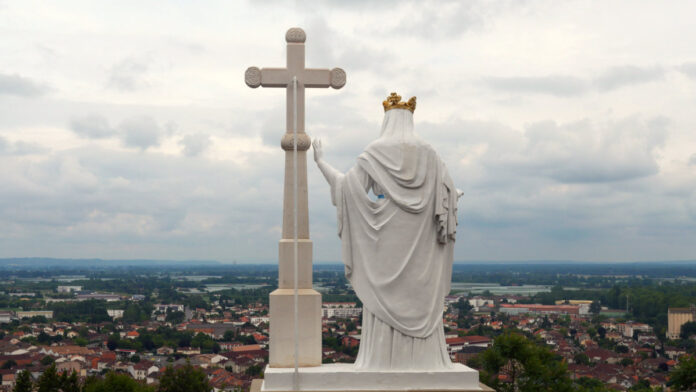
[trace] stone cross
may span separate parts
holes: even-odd
[[[295,363],[294,352],[294,262],[294,210],[293,139],[294,124],[297,124],[297,193],[298,283],[299,341],[298,366],[319,366],[321,362],[321,295],[312,288],[312,244],[309,235],[306,155],[311,143],[309,136],[305,133],[304,110],[305,88],[342,88],[346,82],[346,73],[341,69],[305,69],[305,47],[306,33],[300,28],[291,28],[286,32],[287,56],[286,68],[267,68],[249,67],[245,73],[245,82],[250,87],[273,87],[286,89],[286,132],[281,139],[281,147],[285,152],[285,168],[282,237],[279,244],[279,288],[270,294],[270,343],[269,366],[274,367],[293,367]],[[292,88],[296,77],[296,91]],[[296,106],[297,118],[293,118]]]

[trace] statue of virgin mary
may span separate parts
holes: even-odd
[[[452,366],[446,347],[442,319],[444,300],[450,289],[457,216],[457,201],[460,193],[455,187],[442,160],[431,146],[414,133],[413,116],[416,105],[415,97],[404,103],[395,92],[382,103],[385,111],[380,137],[368,145],[357,159],[357,164],[344,174],[331,167],[323,158],[323,150],[319,138],[314,143],[314,158],[331,188],[332,203],[337,207],[338,233],[342,243],[342,255],[346,275],[363,304],[362,335],[355,368],[369,370],[415,370],[422,371],[444,369]],[[368,195],[370,190],[377,196],[376,200]]]

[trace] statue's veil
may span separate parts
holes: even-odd
[[[413,113],[406,109],[391,109],[386,112],[384,118],[381,130],[380,138],[387,139],[391,139],[401,141],[417,138],[414,132]]]

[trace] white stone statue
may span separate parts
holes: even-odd
[[[423,371],[449,369],[452,365],[446,347],[442,320],[444,298],[450,290],[458,197],[462,195],[455,187],[444,164],[434,149],[414,133],[413,114],[416,104],[414,96],[407,102],[401,102],[401,97],[393,93],[383,103],[385,114],[380,137],[365,148],[354,167],[344,174],[331,167],[323,158],[323,151],[320,138],[313,143],[315,160],[331,187],[332,202],[337,207],[338,233],[342,241],[342,254],[346,275],[364,306],[361,341],[355,368],[365,370],[402,370]],[[369,195],[370,190],[378,197],[374,200]]]

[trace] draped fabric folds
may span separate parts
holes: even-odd
[[[456,221],[457,192],[445,166],[433,148],[413,134],[411,113],[405,110],[387,111],[381,137],[369,145],[359,157],[356,165],[345,174],[338,177],[332,187],[332,201],[336,206],[346,275],[365,307],[363,334],[358,364],[373,366],[362,346],[369,341],[371,349],[376,354],[374,345],[381,342],[383,351],[395,349],[389,344],[408,342],[418,350],[430,344],[436,358],[444,349],[444,337],[438,338],[442,333],[442,316],[444,300],[450,289]],[[368,195],[370,189],[376,194],[385,196],[375,200]],[[449,357],[437,362],[449,367]],[[383,367],[388,368],[396,363],[381,361]],[[429,361],[424,367],[438,366]],[[390,336],[380,336],[390,329]],[[417,364],[411,364],[408,368],[418,368]]]

